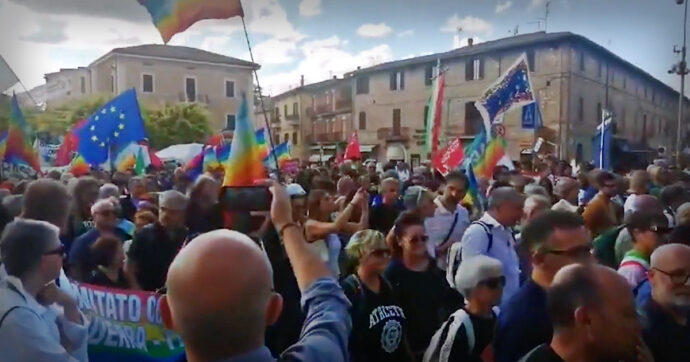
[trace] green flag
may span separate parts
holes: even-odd
[[[137,175],[140,175],[144,174],[145,170],[144,160],[144,156],[142,152],[142,147],[139,147],[138,153],[136,157],[134,170]]]

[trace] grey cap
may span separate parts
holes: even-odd
[[[159,194],[159,204],[161,208],[176,210],[186,210],[189,199],[183,194],[178,191],[174,190],[169,190]]]

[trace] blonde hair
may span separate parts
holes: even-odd
[[[353,259],[358,260],[367,253],[379,249],[388,249],[385,239],[385,237],[381,232],[374,230],[368,229],[356,232],[351,238],[345,250],[348,256]]]

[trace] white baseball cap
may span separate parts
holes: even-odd
[[[296,183],[291,183],[286,186],[286,190],[288,195],[291,197],[297,197],[306,196],[307,193],[301,185]]]

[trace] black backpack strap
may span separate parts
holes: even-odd
[[[442,245],[446,243],[450,238],[454,229],[456,226],[458,221],[459,215],[457,212],[455,212],[454,217],[454,219],[451,225],[449,230],[448,230],[447,234],[440,245]]]
[[[488,240],[486,252],[488,253],[492,249],[493,243],[493,237],[492,230],[493,226],[486,223],[482,221],[476,221],[472,223],[475,224],[480,225],[485,232]]]
[[[0,318],[0,328],[1,328],[4,321],[9,313],[15,310],[20,308],[24,308],[30,311],[35,314],[36,314],[34,311],[29,308],[27,308],[23,306],[13,306],[3,314]],[[12,284],[8,282],[7,285],[8,289],[16,293],[26,302],[26,297]]]

